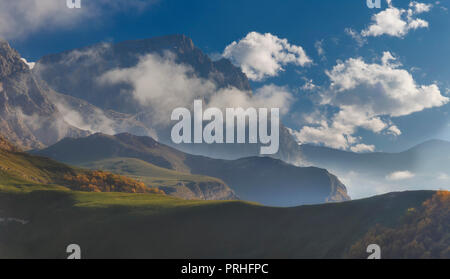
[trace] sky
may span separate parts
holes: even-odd
[[[283,115],[283,120],[300,143],[313,143],[340,149],[361,152],[379,151],[398,152],[429,139],[436,138],[450,140],[449,112],[450,82],[450,35],[449,0],[429,1],[381,0],[381,8],[369,8],[365,0],[337,1],[333,0],[253,1],[192,0],[188,1],[162,0],[81,0],[81,9],[68,9],[65,0],[0,0],[0,36],[6,39],[29,61],[35,61],[44,55],[103,42],[117,42],[173,34],[184,34],[192,38],[196,46],[215,59],[226,57],[246,73],[255,92],[265,92],[261,88],[276,88],[290,94],[288,112]]]

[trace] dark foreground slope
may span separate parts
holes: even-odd
[[[341,203],[289,208],[269,208],[241,202],[220,202],[186,201],[160,195],[146,194],[74,192],[60,187],[35,187],[30,185],[26,187],[0,186],[0,254],[0,258],[66,258],[65,248],[72,242],[81,246],[83,258],[293,258],[343,258],[351,246],[376,224],[393,227],[410,208],[418,207],[434,193],[427,191],[394,193],[367,199]]]
[[[100,133],[85,138],[75,139],[67,138],[48,148],[38,151],[37,154],[49,157],[67,163],[85,166],[98,166],[98,160],[104,165],[111,165],[111,161],[118,157],[139,159],[157,166],[188,173],[216,177],[222,180],[230,186],[241,200],[251,201],[273,206],[294,206],[304,204],[313,204],[334,201],[344,201],[349,199],[346,188],[337,177],[331,174],[326,169],[312,168],[304,168],[293,166],[276,159],[265,157],[253,157],[235,160],[221,160],[187,154],[160,143],[149,137],[140,137],[129,134],[121,134],[114,136],[105,135]],[[109,160],[109,164],[105,164],[105,160]]]

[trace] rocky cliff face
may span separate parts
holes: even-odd
[[[217,181],[210,181],[206,182],[199,182],[197,183],[193,182],[187,183],[181,182],[176,186],[161,186],[158,188],[162,190],[168,195],[189,200],[239,200],[238,196],[224,183]]]
[[[57,141],[67,136],[71,137],[86,136],[88,133],[72,126],[63,120],[63,118],[57,108],[51,103],[47,97],[47,93],[51,90],[46,84],[37,80],[31,73],[28,67],[21,59],[20,55],[14,50],[9,45],[6,41],[0,41],[0,132],[9,140],[15,144],[26,149],[37,148],[55,143]]]

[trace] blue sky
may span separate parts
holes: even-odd
[[[349,100],[334,100],[325,105],[319,104],[316,99],[330,89],[331,79],[324,71],[330,71],[338,64],[342,62],[347,72],[334,74],[340,77],[353,69],[349,59],[360,59],[369,72],[377,70],[376,65],[383,67],[382,56],[388,51],[394,59],[383,66],[392,71],[392,77],[380,74],[379,78],[397,78],[408,72],[412,77],[418,92],[434,94],[433,87],[420,91],[421,86],[437,85],[440,96],[447,97],[450,86],[450,52],[450,30],[449,3],[423,0],[418,2],[395,0],[390,4],[383,0],[381,9],[368,9],[366,0],[336,1],[332,0],[304,1],[299,0],[278,2],[262,0],[256,1],[181,1],[169,0],[147,1],[134,0],[112,5],[104,0],[82,0],[82,9],[67,10],[64,0],[49,0],[43,1],[19,0],[24,3],[40,2],[43,7],[19,14],[16,18],[15,33],[0,28],[0,36],[6,37],[17,50],[29,61],[33,61],[46,54],[71,49],[101,42],[116,42],[172,34],[184,34],[192,38],[197,46],[212,56],[220,55],[234,41],[238,42],[252,32],[262,35],[268,33],[280,39],[286,39],[290,46],[300,46],[313,62],[307,65],[291,62],[281,65],[285,70],[251,82],[255,89],[271,83],[288,89],[294,97],[291,110],[284,118],[285,123],[299,133],[305,125],[317,129],[308,134],[305,130],[299,135],[301,141],[309,141],[345,149],[356,148],[360,143],[361,150],[399,151],[431,138],[450,139],[449,115],[450,105],[436,99],[432,100],[417,98],[417,102],[424,103],[423,107],[410,109],[414,104],[402,100],[403,108],[393,108],[387,112],[377,106],[369,106],[374,110],[365,120],[366,124],[345,122],[345,130],[351,137],[344,145],[332,144],[333,138],[328,138],[328,134],[341,133],[342,129],[330,129],[331,125],[342,126],[336,115],[340,111],[352,112],[358,118],[365,110],[358,108],[358,103],[348,104]],[[402,11],[401,18],[411,29],[381,30],[383,26],[369,30],[374,25],[373,16],[389,9]],[[372,89],[365,80],[355,88],[348,90],[348,95],[353,97]],[[306,117],[324,118],[327,128],[318,123],[304,123]],[[404,85],[387,85],[394,91],[398,89],[400,93],[409,88],[406,80]],[[3,12],[12,11],[13,6],[1,0],[0,7]],[[316,87],[312,90],[303,90],[306,80],[311,80]],[[402,132],[395,135],[388,129],[394,126]],[[377,103],[378,93],[374,93],[371,100]],[[373,127],[383,123],[386,127],[382,130]],[[320,45],[323,50],[322,56],[317,52]],[[357,35],[352,37],[349,30]],[[416,6],[419,2],[426,5]],[[367,129],[367,124],[374,128]],[[418,10],[427,6],[426,10]]]

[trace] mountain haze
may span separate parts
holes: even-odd
[[[399,153],[386,153],[382,152],[366,153],[357,153],[306,144],[299,147],[305,161],[310,165],[326,168],[346,181],[347,186],[351,189],[350,193],[359,193],[355,196],[365,196],[407,189],[422,189],[426,187],[431,190],[445,189],[449,190],[450,180],[450,171],[449,167],[450,163],[450,142],[439,140],[430,140]]]

